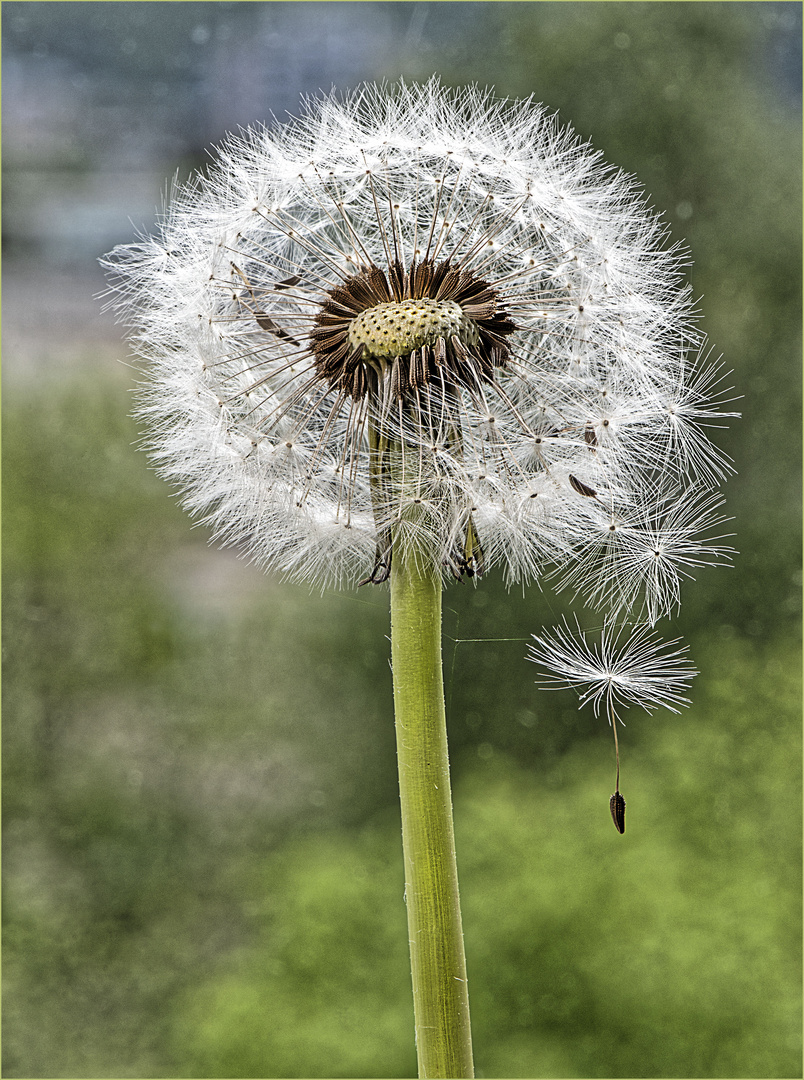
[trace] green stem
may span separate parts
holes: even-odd
[[[460,912],[452,814],[441,655],[441,581],[436,575],[417,568],[414,558],[404,561],[395,551],[391,571],[391,642],[407,908],[413,986],[416,1041],[420,1078],[470,1078],[474,1076],[466,972]]]

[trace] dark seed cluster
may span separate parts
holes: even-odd
[[[498,294],[494,286],[448,261],[413,261],[407,270],[397,261],[386,272],[375,265],[362,269],[331,290],[318,311],[310,337],[318,375],[334,389],[357,400],[375,390],[386,373],[390,378],[392,395],[400,400],[434,380],[449,387],[463,386],[473,391],[481,382],[492,383],[495,368],[505,367],[510,355],[507,339],[517,328],[505,311],[498,311]]]

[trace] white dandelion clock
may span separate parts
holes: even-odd
[[[632,183],[530,102],[505,103],[474,90],[449,93],[433,81],[424,86],[366,87],[341,101],[333,95],[309,102],[302,116],[283,127],[253,130],[227,141],[208,174],[175,191],[156,237],[116,249],[106,260],[115,302],[149,368],[139,402],[155,463],[220,539],[294,580],[347,585],[388,578],[394,544],[450,576],[473,575],[498,564],[510,581],[530,581],[585,550],[594,531],[572,475],[607,499],[643,510],[659,475],[667,498],[684,489],[693,466],[710,480],[727,466],[715,450],[708,456],[698,417],[722,414],[701,400],[710,380],[706,372],[685,385],[699,346],[688,293],[679,283],[680,252],[663,248],[664,230]],[[632,599],[632,590],[596,585],[595,596]]]

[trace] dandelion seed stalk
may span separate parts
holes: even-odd
[[[406,890],[419,1077],[473,1077],[470,1019],[454,838],[441,657],[441,576],[418,565],[416,559],[393,559],[391,574],[391,632],[394,696]]]
[[[474,579],[497,567],[508,584],[555,582],[609,617],[653,624],[679,607],[681,583],[702,567],[729,561],[719,487],[733,467],[708,437],[733,401],[698,327],[689,289],[681,281],[685,252],[666,245],[666,230],[633,180],[614,169],[533,101],[505,102],[473,87],[450,92],[433,79],[422,85],[369,86],[308,101],[296,119],[227,138],[208,173],[173,191],[156,235],[117,248],[105,258],[112,298],[146,367],[137,407],[153,462],[211,534],[284,578],[320,586],[391,586],[394,691],[417,1041],[421,1077],[472,1076],[469,1016],[453,836],[440,649],[441,586],[446,579]],[[612,622],[597,653],[567,627],[537,641],[552,678],[578,687],[596,708],[608,692],[614,721],[618,703],[678,706],[689,674],[679,650],[666,654],[642,628],[621,648]]]

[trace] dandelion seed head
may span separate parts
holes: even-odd
[[[350,95],[314,97],[288,124],[249,130],[226,139],[207,175],[173,189],[156,236],[116,248],[105,260],[112,302],[129,325],[146,373],[137,404],[155,465],[182,493],[189,510],[258,563],[297,580],[343,585],[385,580],[393,553],[414,556],[448,577],[500,566],[509,584],[553,576],[601,605],[644,608],[652,620],[677,600],[678,581],[694,567],[725,558],[728,549],[698,536],[714,524],[712,494],[731,467],[705,431],[727,413],[716,366],[708,362],[683,274],[685,253],[667,244],[666,231],[635,184],[532,101],[502,101],[477,88],[447,91],[434,79],[422,85],[363,86]],[[660,534],[663,570],[648,569],[647,552]]]

